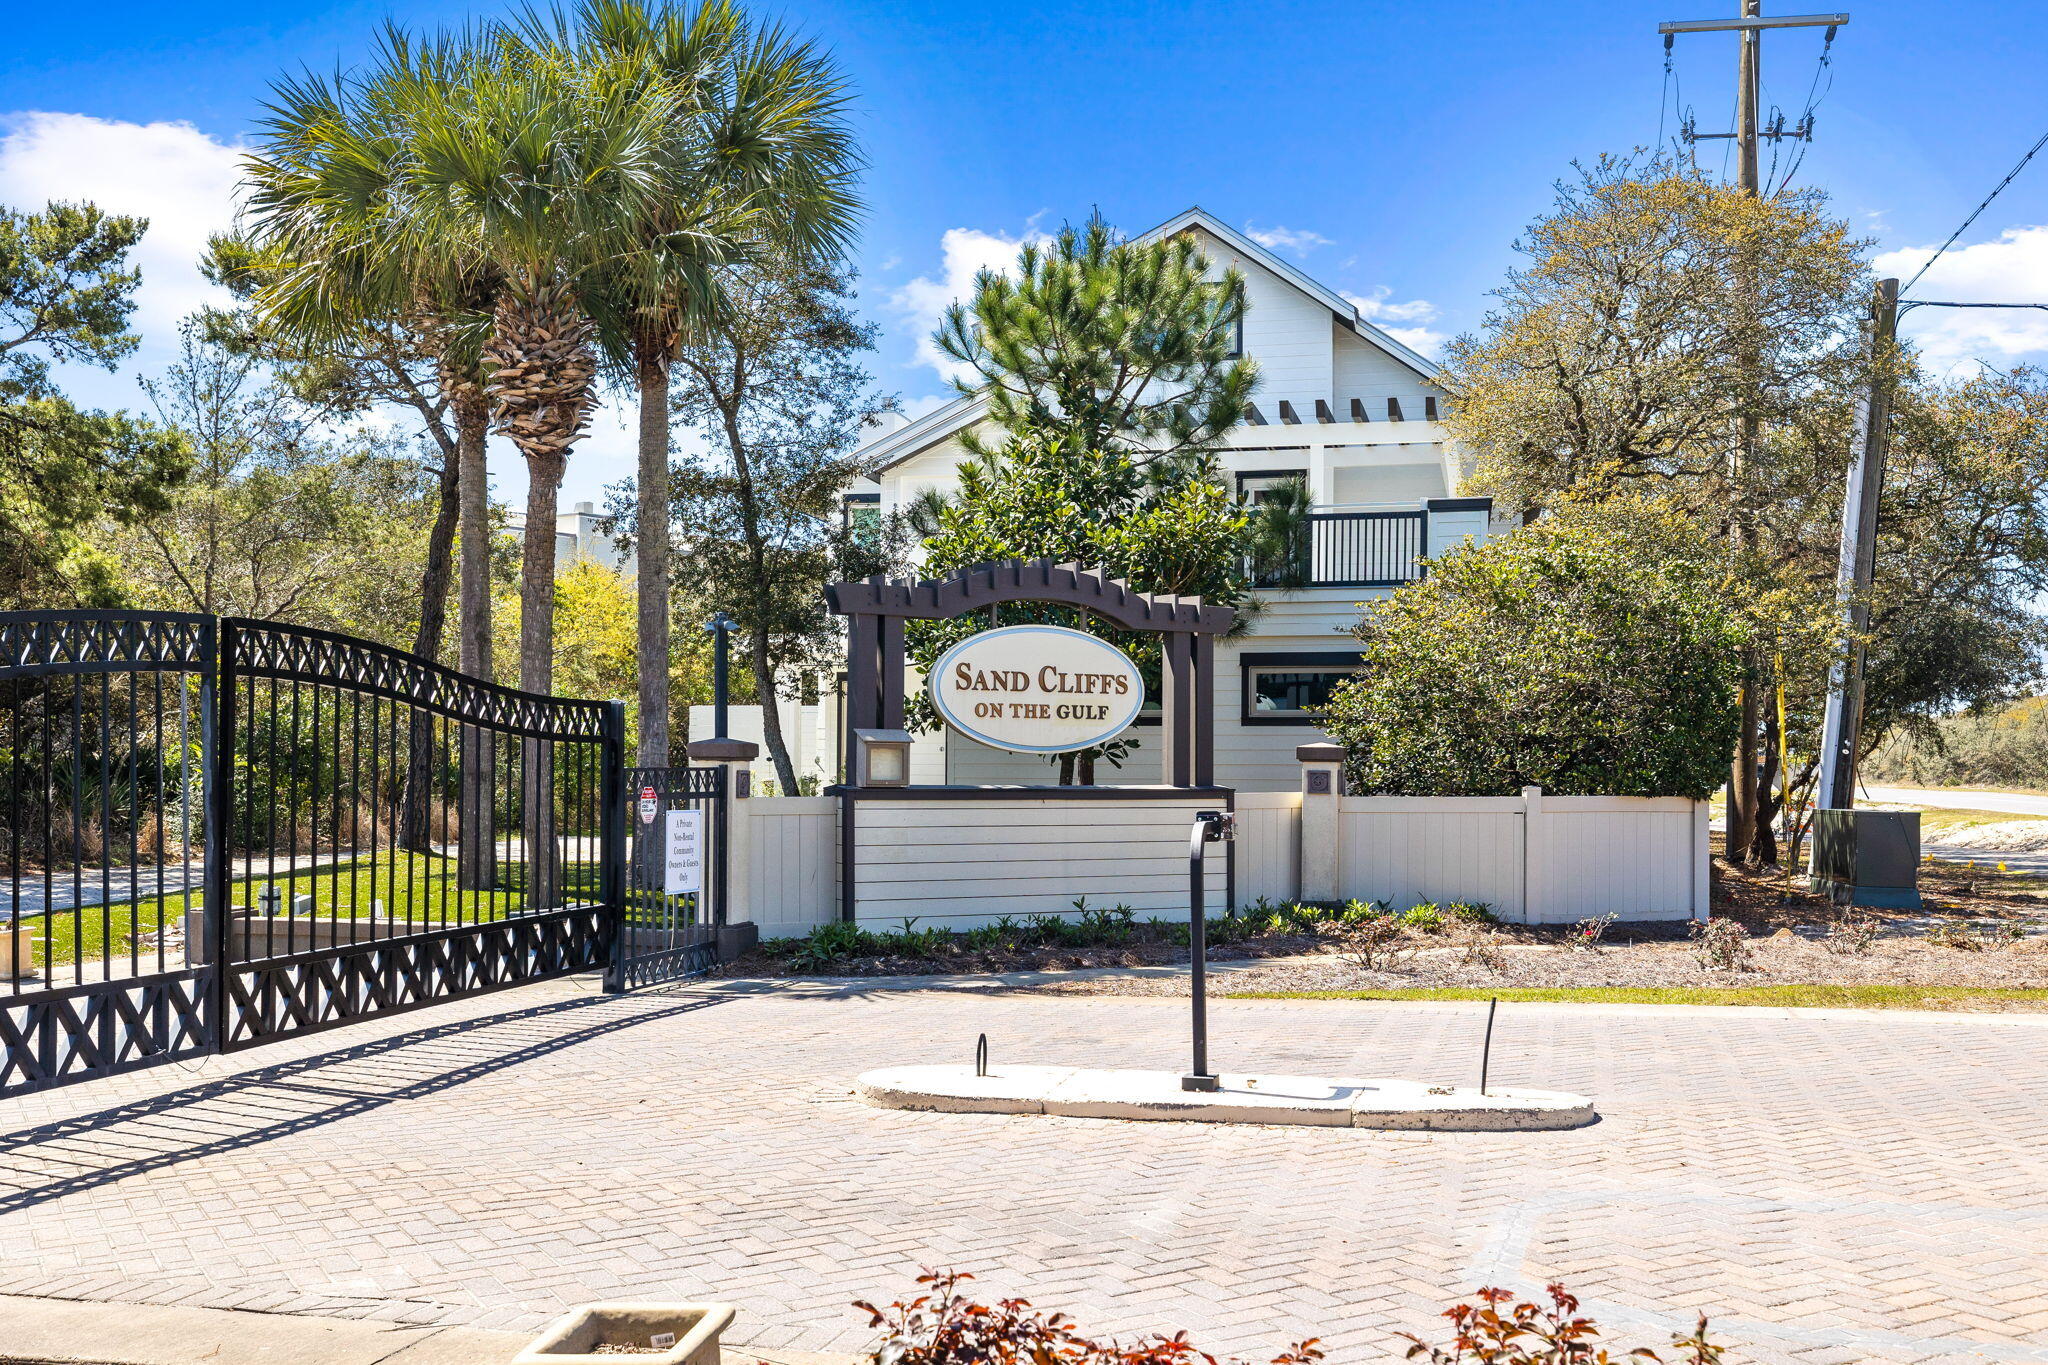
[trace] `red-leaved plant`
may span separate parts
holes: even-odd
[[[1185,1332],[1143,1338],[1131,1345],[1093,1340],[1081,1334],[1066,1314],[1042,1314],[1024,1299],[1002,1299],[992,1306],[974,1302],[959,1287],[974,1277],[964,1272],[927,1270],[917,1278],[921,1293],[881,1309],[866,1301],[856,1303],[886,1335],[871,1357],[875,1365],[1198,1365],[1219,1365],[1216,1357],[1193,1346]],[[1501,1288],[1478,1290],[1479,1305],[1460,1303],[1444,1313],[1457,1330],[1449,1348],[1432,1345],[1409,1333],[1408,1360],[1426,1358],[1433,1365],[1616,1365],[1616,1358],[1596,1342],[1599,1330],[1591,1319],[1580,1316],[1578,1300],[1558,1284],[1551,1284],[1548,1308],[1524,1301],[1502,1309],[1515,1295]],[[1675,1365],[1719,1365],[1725,1349],[1707,1339],[1707,1319],[1702,1314],[1693,1335],[1671,1339]],[[1314,1338],[1296,1343],[1274,1358],[1270,1365],[1318,1365],[1325,1355]],[[1638,1348],[1617,1359],[1660,1364],[1665,1359],[1649,1348]]]
[[[1450,1348],[1435,1346],[1410,1333],[1400,1334],[1413,1343],[1405,1354],[1411,1360],[1426,1358],[1433,1365],[1460,1365],[1464,1362],[1483,1362],[1487,1365],[1612,1365],[1614,1359],[1606,1347],[1597,1345],[1598,1329],[1593,1320],[1579,1315],[1579,1301],[1559,1284],[1548,1285],[1549,1307],[1522,1301],[1502,1310],[1501,1306],[1516,1297],[1508,1290],[1488,1287],[1477,1291],[1483,1306],[1461,1302],[1444,1313],[1457,1330]],[[1717,1365],[1726,1349],[1708,1340],[1706,1315],[1700,1315],[1694,1334],[1671,1339],[1674,1360],[1692,1365]],[[1619,1359],[1660,1363],[1664,1358],[1651,1348],[1635,1348]]]
[[[1002,1299],[992,1307],[970,1300],[958,1287],[974,1277],[964,1272],[927,1270],[917,1278],[923,1292],[908,1300],[898,1300],[884,1310],[864,1301],[853,1305],[869,1313],[872,1326],[886,1330],[885,1340],[871,1356],[876,1365],[1193,1365],[1218,1365],[1217,1358],[1194,1347],[1184,1332],[1143,1338],[1131,1346],[1084,1337],[1065,1314],[1042,1314],[1021,1298]],[[1313,1338],[1294,1345],[1274,1359],[1271,1365],[1316,1365],[1324,1355]]]

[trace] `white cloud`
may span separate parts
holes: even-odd
[[[2048,302],[2048,225],[2006,228],[1996,240],[1950,248],[1912,289],[1913,297],[1963,302]],[[1927,309],[1912,310],[1901,322],[1901,332],[1918,345],[1931,370],[1938,374],[1953,370],[1972,370],[1980,358],[2003,367],[2016,359],[2048,353],[2048,311],[2012,309]],[[1879,255],[1873,263],[1878,273],[1909,280],[1934,251],[1933,245],[1897,249]]]
[[[929,365],[946,379],[965,375],[967,371],[938,348],[932,338],[948,305],[971,296],[976,277],[983,269],[1013,273],[1020,247],[1027,241],[1049,241],[1047,234],[1033,230],[1016,239],[970,227],[949,228],[941,237],[941,267],[935,274],[916,277],[892,292],[888,304],[916,334],[915,363]]]
[[[1426,300],[1393,301],[1391,287],[1382,286],[1369,296],[1347,293],[1342,296],[1359,311],[1360,316],[1373,323],[1396,340],[1425,356],[1434,356],[1448,335],[1423,325],[1435,320],[1439,311],[1436,305]]]
[[[1246,236],[1271,250],[1286,250],[1304,258],[1315,248],[1332,244],[1331,240],[1313,231],[1292,229],[1277,225],[1267,229],[1258,229],[1247,223]]]
[[[223,303],[227,295],[206,282],[196,266],[209,234],[232,226],[241,150],[182,122],[131,123],[72,113],[25,112],[0,116],[0,202],[17,210],[38,210],[48,201],[88,201],[111,213],[147,217],[150,226],[129,260],[143,272],[132,324],[155,350],[169,351],[178,321],[205,303]]]

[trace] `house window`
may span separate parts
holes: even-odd
[[[1323,717],[1335,686],[1363,671],[1363,665],[1357,652],[1258,653],[1242,655],[1242,722],[1249,725],[1314,725]]]
[[[881,523],[880,493],[846,493],[842,501],[842,528],[850,532],[857,529],[870,534],[879,531]]]
[[[1305,482],[1308,472],[1304,469],[1239,472],[1236,476],[1239,500],[1257,505],[1270,500],[1292,483]]]
[[[1244,320],[1241,314],[1233,324],[1230,349],[1226,354],[1226,358],[1233,359],[1243,358],[1245,354],[1244,339]]]

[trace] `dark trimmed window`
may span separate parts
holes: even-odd
[[[848,531],[858,528],[871,532],[878,531],[881,524],[880,493],[847,493],[842,496],[842,528]]]
[[[1315,725],[1323,718],[1334,687],[1364,671],[1359,653],[1340,651],[1317,651],[1313,652],[1251,653],[1240,656],[1242,679],[1241,722],[1250,725]]]

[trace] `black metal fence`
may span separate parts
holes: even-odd
[[[0,614],[0,955],[0,1096],[265,1041],[609,963],[624,901],[622,721],[618,704],[540,697],[482,683],[399,651],[302,627],[171,613],[42,612]]]

